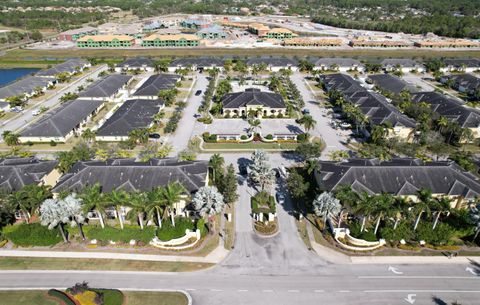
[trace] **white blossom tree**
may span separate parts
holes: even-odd
[[[72,227],[78,226],[82,239],[85,240],[85,236],[83,230],[83,225],[86,219],[83,210],[82,202],[80,198],[77,198],[77,195],[74,193],[61,200],[57,203],[62,206],[66,214],[69,218],[69,222]]]
[[[199,189],[194,196],[192,201],[193,207],[196,211],[198,211],[201,216],[209,215],[210,216],[220,213],[223,209],[225,205],[223,195],[219,192],[215,186],[209,187],[211,186],[206,186]]]
[[[339,200],[334,197],[332,193],[328,192],[325,192],[319,195],[318,195],[316,199],[312,202],[314,212],[316,215],[322,217],[325,225],[327,221],[331,216],[339,214],[342,208]]]
[[[63,225],[69,221],[69,215],[67,214],[67,210],[54,199],[47,199],[41,204],[40,209],[40,214],[41,224],[48,227],[50,230],[56,227],[58,227],[61,233],[63,239],[66,244],[68,241],[64,229]]]
[[[268,163],[268,158],[265,152],[260,150],[255,150],[252,155],[252,159],[253,163],[250,166],[250,170],[249,177],[251,181],[255,184],[260,186],[262,191],[263,191],[274,183],[275,175],[271,167]]]
[[[480,204],[479,204],[472,206],[470,209],[470,214],[472,222],[475,228],[475,232],[474,239],[473,238],[474,242],[478,236],[480,232]]]

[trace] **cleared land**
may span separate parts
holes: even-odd
[[[184,294],[176,292],[131,292],[129,291],[124,293],[126,301],[124,305],[143,305],[147,304],[164,305],[184,305],[188,304],[188,300]],[[22,304],[35,305],[58,305],[59,303],[52,299],[45,297],[47,296],[46,291],[36,291],[26,290],[24,291],[0,291],[0,305],[18,305]]]
[[[0,270],[66,270],[107,270],[130,271],[172,272],[185,272],[194,271],[207,268],[214,265],[209,263],[185,262],[142,261],[127,260],[93,259],[50,258],[8,257],[2,257],[0,260]]]

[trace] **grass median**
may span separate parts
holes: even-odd
[[[154,292],[126,291],[122,293],[125,295],[125,301],[124,305],[143,305],[147,304],[164,305],[188,305],[188,299],[184,294],[177,292]],[[47,291],[35,290],[26,290],[20,291],[14,290],[16,291],[0,291],[0,305],[18,305],[22,304],[35,305],[59,305],[59,303],[54,299],[47,297]]]
[[[211,267],[214,264],[195,262],[176,262],[154,261],[126,260],[104,259],[87,259],[65,258],[48,258],[26,257],[0,257],[0,270],[91,270],[122,271],[173,272],[187,272],[199,270]]]

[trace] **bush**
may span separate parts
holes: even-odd
[[[273,140],[273,135],[269,134],[264,138],[268,140]]]
[[[208,232],[208,228],[205,222],[205,220],[204,218],[200,218],[197,222],[196,224],[196,228],[199,230],[202,237],[206,235]]]
[[[64,292],[55,289],[52,289],[48,290],[48,295],[52,297],[57,298],[63,303],[66,305],[76,305],[76,303],[69,298]]]
[[[6,237],[16,245],[21,246],[51,246],[56,244],[62,241],[62,238],[58,229],[49,230],[46,226],[42,226],[40,223],[36,223],[30,224],[23,223],[19,225],[10,225],[4,228],[3,232]]]
[[[131,240],[141,241],[147,244],[152,240],[155,235],[155,227],[151,226],[146,226],[143,231],[139,226],[131,226],[125,225],[123,230],[119,228],[106,226],[103,230],[100,226],[84,226],[86,237],[91,240],[95,239],[99,241],[109,242],[110,241],[127,243]]]
[[[415,233],[416,233],[416,238],[418,241],[423,240],[428,244],[439,245],[444,245],[449,243],[454,234],[454,229],[447,224],[442,223],[438,223],[434,231],[432,228],[433,223],[429,222],[420,222]]]
[[[193,222],[192,222],[190,218],[181,217],[177,217],[175,220],[175,227],[173,227],[172,223],[167,220],[162,222],[162,228],[157,231],[157,237],[163,241],[167,241],[173,239],[179,238],[185,235],[186,229],[195,230],[195,226]]]
[[[120,290],[112,289],[90,289],[90,290],[95,292],[98,294],[103,296],[103,303],[101,304],[108,305],[120,305],[125,303],[124,300],[124,295]]]
[[[208,141],[210,137],[210,133],[208,132],[204,132],[202,135],[203,140],[206,142],[208,142]]]
[[[242,140],[246,140],[249,138],[245,135],[241,135],[240,139]]]
[[[50,146],[55,147],[53,146],[57,146],[57,143],[55,141],[51,140],[50,142]]]
[[[306,142],[308,141],[308,137],[309,135],[305,133],[303,133],[298,135],[297,136],[297,142],[302,143]]]
[[[280,112],[277,116],[277,118],[282,118],[285,116],[281,113]]]
[[[404,221],[398,224],[396,229],[394,230],[393,226],[387,226],[380,229],[380,236],[384,239],[388,241],[399,241],[403,239],[406,241],[410,241],[414,239],[415,235],[412,224],[408,222]]]
[[[368,241],[378,241],[378,240],[373,231],[374,230],[360,232],[361,228],[361,224],[356,222],[353,222],[349,227],[351,236],[355,238],[362,239]]]

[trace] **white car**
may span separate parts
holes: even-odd
[[[353,126],[349,123],[343,122],[341,124],[340,122],[340,127],[343,128],[350,128]]]
[[[40,110],[36,109],[32,111],[32,115],[34,116],[38,116],[40,114]]]

